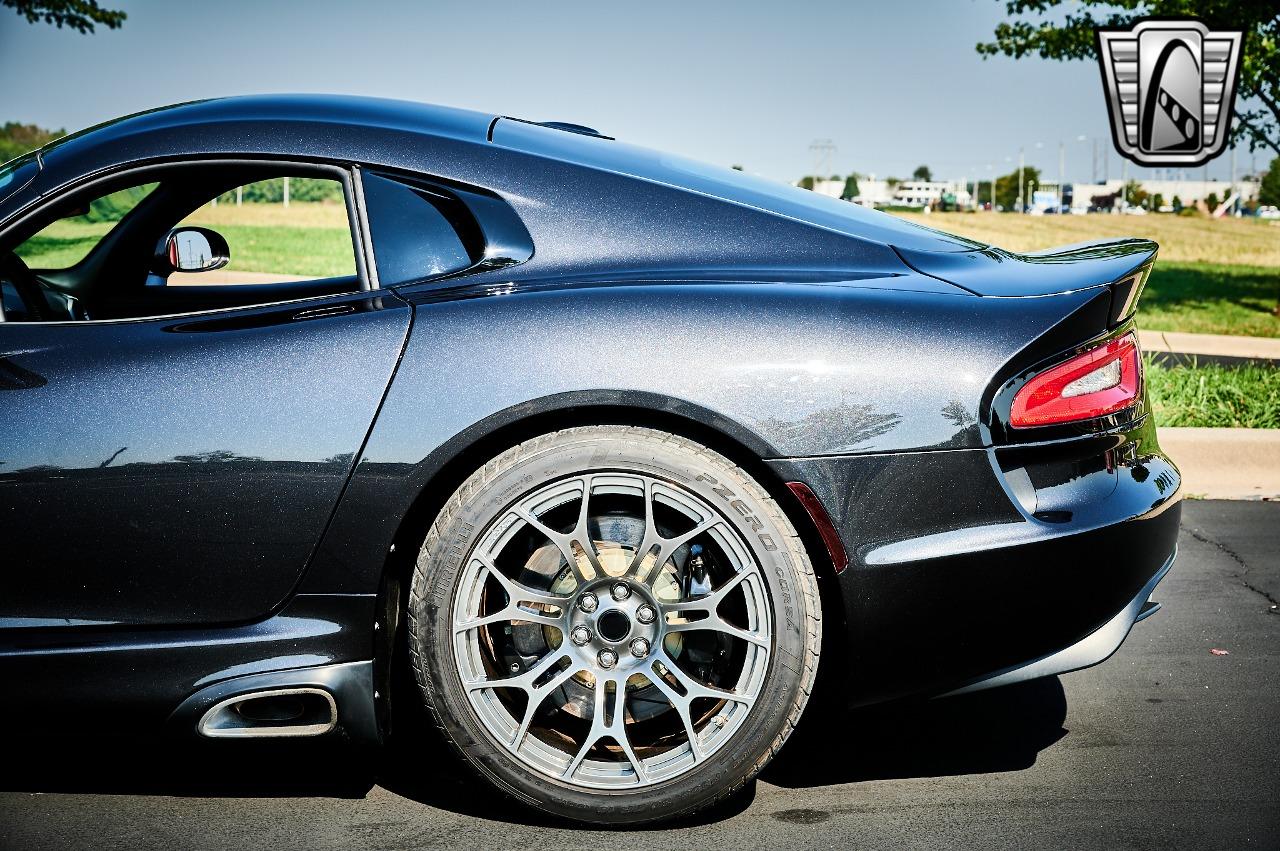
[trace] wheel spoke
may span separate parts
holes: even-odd
[[[530,511],[518,506],[511,510],[514,514],[549,540],[558,548],[579,585],[591,580],[584,572],[578,556],[585,557],[593,572],[594,577],[604,576],[604,572],[589,531],[589,501],[593,478],[588,476],[581,479],[582,495],[577,522],[572,532],[566,534],[555,531],[544,523]]]
[[[661,676],[654,672],[650,680],[663,694],[674,708],[684,727],[691,751],[696,762],[704,758],[704,753],[693,722],[691,711],[692,698],[680,694]]]
[[[480,554],[472,557],[484,566],[486,572],[485,577],[493,577],[502,587],[507,597],[507,602],[500,610],[481,617],[456,620],[453,629],[457,633],[499,622],[525,621],[547,626],[562,627],[563,617],[571,598],[538,591],[503,575],[489,559]],[[561,614],[555,615],[527,608],[531,605],[556,608]]]
[[[606,679],[597,676],[595,687],[595,697],[592,724],[590,730],[563,773],[565,780],[572,777],[590,751],[601,739],[608,738],[614,740],[623,751],[635,772],[638,784],[648,783],[648,776],[643,764],[635,752],[626,732],[625,717],[626,676]],[[607,687],[611,682],[614,686],[612,698]]]
[[[713,517],[698,524],[691,530],[673,538],[667,538],[657,531],[654,516],[654,500],[653,481],[645,479],[645,530],[641,544],[636,550],[627,573],[651,587],[660,574],[661,568],[672,556],[675,552],[694,538],[723,523],[721,518]],[[639,574],[640,568],[650,554],[657,547],[657,552],[647,574],[641,580]]]
[[[511,747],[518,751],[537,711],[548,696],[581,670],[580,666],[576,666],[571,664],[554,677],[547,683],[535,690],[531,688],[526,689],[528,697],[523,718],[511,743]]]
[[[656,655],[655,662],[661,664],[665,670],[669,672],[686,692],[685,696],[690,702],[694,699],[703,697],[740,703],[749,707],[753,705],[754,698],[729,690],[700,683],[677,666],[675,662],[665,652],[661,652]]]
[[[767,636],[741,628],[729,623],[713,612],[710,616],[697,620],[665,625],[666,633],[678,633],[704,630],[724,633],[760,647],[768,649],[770,643]]]
[[[571,658],[565,653],[558,650],[547,653],[533,666],[520,674],[502,678],[492,679],[475,680],[464,683],[465,688],[469,691],[488,688],[521,688],[532,696],[536,692],[542,692],[542,688],[535,689],[534,682],[550,669],[564,660]]]
[[[758,567],[752,564],[737,572],[733,577],[705,596],[692,600],[678,601],[664,605],[666,612],[705,612],[714,617],[716,610],[732,590],[748,579],[758,575],[759,571]]]
[[[544,626],[561,627],[563,623],[563,616],[554,616],[539,612],[528,611],[509,604],[498,611],[482,617],[455,623],[454,628],[455,633],[486,626],[496,623],[513,622],[528,622]]]
[[[488,571],[489,575],[499,582],[508,596],[510,604],[531,603],[563,609],[568,606],[572,598],[570,595],[559,595],[537,590],[506,576],[500,572],[489,558],[478,554],[473,557],[482,563]]]

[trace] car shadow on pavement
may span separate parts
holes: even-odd
[[[64,736],[49,739],[30,737],[7,748],[5,769],[0,774],[0,792],[88,794],[223,798],[234,797],[313,797],[362,798],[372,789],[375,770],[370,756],[343,743],[320,741],[219,741],[180,740],[143,736],[98,739]]]
[[[761,775],[763,781],[786,788],[803,788],[875,780],[1018,771],[1034,765],[1039,752],[1065,737],[1066,697],[1059,678],[1051,677],[944,699],[895,703],[849,711],[823,705],[811,716],[808,712],[783,750]]]
[[[532,810],[494,805],[495,793],[469,771],[427,724],[409,724],[412,734],[396,736],[379,754],[331,741],[194,741],[151,738],[97,740],[63,737],[14,742],[0,776],[0,791],[215,798],[364,797],[376,786],[431,807],[481,819],[566,828],[599,829],[599,825],[575,824]],[[836,785],[868,780],[1014,771],[1033,766],[1039,752],[1063,737],[1066,705],[1062,684],[1055,677],[955,698],[889,705],[852,711],[837,709],[838,701],[814,701],[785,747],[759,779],[789,789]],[[686,826],[713,824],[744,812],[755,799],[755,783],[726,801],[676,824]],[[670,821],[653,829],[671,828]]]

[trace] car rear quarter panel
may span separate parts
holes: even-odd
[[[976,448],[984,444],[978,406],[988,384],[1010,355],[1026,346],[1064,306],[1043,298],[1021,306],[1009,301],[831,285],[735,285],[707,284],[598,286],[523,293],[517,286],[498,294],[442,300],[420,295],[406,351],[344,498],[304,583],[307,591],[364,593],[375,587],[400,522],[437,473],[468,445],[520,420],[548,412],[601,405],[656,409],[715,428],[760,458],[791,458]],[[1077,295],[1059,297],[1074,305],[1086,297]]]

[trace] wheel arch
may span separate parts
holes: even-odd
[[[640,426],[668,432],[696,441],[724,456],[752,476],[780,506],[801,537],[817,576],[822,614],[828,628],[823,631],[823,658],[844,657],[839,637],[845,635],[843,595],[839,592],[836,568],[813,520],[777,470],[765,460],[776,455],[771,445],[742,424],[693,403],[649,393],[626,391],[610,391],[593,393],[567,393],[521,404],[483,419],[446,442],[423,462],[428,472],[398,526],[379,581],[378,610],[382,622],[390,626],[375,648],[375,678],[389,689],[397,666],[392,657],[406,649],[402,626],[408,586],[421,544],[431,525],[453,493],[475,470],[507,449],[538,436],[567,428],[598,425]],[[386,730],[390,711],[382,720]]]

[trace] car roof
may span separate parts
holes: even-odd
[[[42,150],[45,155],[74,155],[75,149],[95,147],[103,143],[162,130],[173,131],[216,123],[261,122],[328,124],[352,128],[399,131],[484,143],[495,115],[465,109],[393,99],[343,95],[299,94],[267,94],[206,99],[159,107],[112,120],[69,135],[51,143]]]

